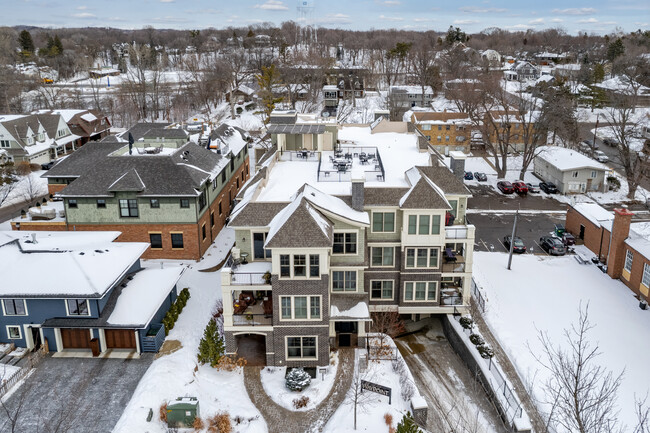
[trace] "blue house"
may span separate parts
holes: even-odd
[[[140,256],[150,247],[148,243],[114,242],[120,232],[13,232],[0,232],[0,303],[3,311],[0,317],[0,342],[33,349],[38,348],[46,342],[51,352],[90,352],[93,345],[97,345],[103,355],[109,356],[116,350],[139,353],[149,351],[156,352],[162,344],[165,335],[162,319],[177,296],[176,285],[185,268],[146,269],[141,267]]]

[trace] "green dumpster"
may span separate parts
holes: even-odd
[[[200,417],[199,404],[197,397],[178,397],[175,402],[168,404],[167,409],[167,422],[169,427],[192,427],[194,422],[195,418]]]

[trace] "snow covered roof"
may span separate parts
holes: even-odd
[[[81,118],[82,119],[88,122],[92,122],[98,119],[97,118],[94,114],[93,114],[89,112],[80,116]]]
[[[641,222],[637,223],[631,223],[630,228],[629,237],[626,239],[625,243],[644,256],[646,259],[650,259],[650,222]]]
[[[302,190],[302,196],[311,203],[317,207],[322,211],[333,214],[353,222],[369,225],[370,222],[368,213],[355,210],[349,206],[342,200],[336,197],[324,193],[310,185],[305,184]]]
[[[423,90],[421,86],[398,85],[390,86],[390,93],[401,93],[416,94],[421,95],[423,92]],[[433,95],[433,90],[431,86],[424,86],[424,95],[425,94]]]
[[[607,90],[618,92],[623,94],[630,95],[634,93],[634,88],[638,87],[639,94],[647,93],[650,92],[650,88],[639,84],[621,76],[617,76],[610,79],[604,81],[600,83],[597,83],[593,86]]]
[[[578,203],[572,206],[574,209],[586,218],[595,225],[599,227],[603,225],[604,222],[608,222],[614,220],[614,215],[596,203],[588,202]]]
[[[306,245],[313,247],[329,247],[332,243],[332,238],[333,228],[331,223],[311,205],[301,195],[276,215],[270,222],[265,248],[279,248],[302,247]]]
[[[142,270],[136,273],[134,277],[122,291],[111,314],[107,320],[107,325],[132,326],[138,328],[147,326],[160,306],[176,284],[186,268],[178,266],[161,269],[150,268]]]
[[[608,171],[609,167],[594,160],[578,152],[578,151],[566,148],[554,146],[544,146],[539,148],[536,157],[536,164],[538,159],[545,161],[562,171],[575,170],[585,168],[604,171]]]
[[[113,242],[120,232],[36,232],[34,243],[32,233],[22,232],[2,232],[0,239],[0,297],[101,297],[126,274],[131,267],[149,247],[149,243]]]
[[[331,296],[330,315],[330,319],[335,321],[340,320],[349,320],[353,319],[370,321],[370,317],[368,305],[367,301],[361,297],[352,295],[333,295]]]

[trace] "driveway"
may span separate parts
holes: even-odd
[[[395,339],[398,347],[414,377],[416,384],[429,406],[427,429],[433,432],[451,431],[451,426],[455,426],[456,431],[482,433],[504,433],[508,432],[487,395],[445,338],[440,318],[431,318],[428,327],[421,331]]]
[[[19,413],[15,431],[25,432],[110,433],[119,419],[140,379],[153,361],[153,354],[143,354],[140,359],[121,360],[123,359],[59,358],[46,357],[26,380],[8,399],[6,404],[12,414]],[[5,412],[0,410],[0,432],[12,431],[10,422]]]

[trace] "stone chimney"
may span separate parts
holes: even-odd
[[[351,192],[351,196],[352,208],[358,211],[363,211],[364,205],[365,196],[364,185],[365,179],[352,179]]]
[[[462,180],[464,177],[466,156],[463,152],[459,151],[449,151],[450,161],[450,168],[453,173],[457,177]]]
[[[610,277],[616,279],[621,277],[625,261],[626,252],[625,241],[628,237],[632,216],[635,214],[628,210],[625,205],[620,208],[614,210],[615,215],[613,220],[607,264],[607,272]]]

